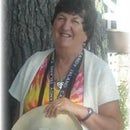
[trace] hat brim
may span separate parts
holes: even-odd
[[[45,117],[44,110],[45,107],[41,106],[36,108],[35,108],[21,116],[18,120],[14,125],[12,128],[12,130],[82,130],[82,128],[79,121],[77,119],[74,115],[68,112],[64,112],[59,114],[55,117],[49,118]]]

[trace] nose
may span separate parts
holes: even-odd
[[[71,28],[71,22],[69,20],[65,20],[62,26],[62,29],[65,30],[70,30]]]

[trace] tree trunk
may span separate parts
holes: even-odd
[[[6,76],[7,80],[6,82],[7,88],[9,88],[17,73],[27,58],[37,51],[45,50],[50,48],[53,47],[52,37],[51,36],[51,19],[53,15],[54,11],[54,8],[58,0],[7,0],[7,17],[8,22],[7,37],[6,61],[6,69],[7,71]],[[99,19],[97,23],[98,24],[98,28],[96,29],[95,34],[93,38],[89,44],[87,48],[91,51],[103,58],[106,59],[106,44],[107,46],[106,38],[103,37],[106,36],[101,34],[104,34],[104,24],[100,17],[97,19]],[[13,114],[15,111],[15,106],[13,102],[13,99],[9,96],[9,108],[11,127],[12,125],[13,118]]]

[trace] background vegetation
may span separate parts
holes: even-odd
[[[126,81],[122,81],[120,85],[119,86],[120,100],[120,107],[122,115],[123,124],[124,126],[123,125],[123,130],[128,130],[127,126],[128,128],[128,109],[127,105],[128,95],[128,83]]]

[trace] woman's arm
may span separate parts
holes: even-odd
[[[111,101],[113,102],[109,102],[104,104],[99,107],[99,114],[97,114],[95,113],[90,116],[87,120],[83,122],[85,126],[86,125],[90,130],[122,130],[122,125],[121,116],[120,112],[119,105],[118,101]]]
[[[80,123],[82,123],[88,128],[91,130],[122,130],[122,125],[120,112],[119,105],[118,101],[113,101],[104,104],[100,106],[99,107],[99,113],[93,113],[88,119],[83,122]],[[79,105],[76,104],[70,101],[69,99],[65,98],[60,98],[62,99],[58,99],[48,105],[45,110],[46,116],[49,117],[56,116],[58,112],[66,110],[73,113],[79,120],[79,121],[83,119],[88,113],[88,109],[86,107]]]

